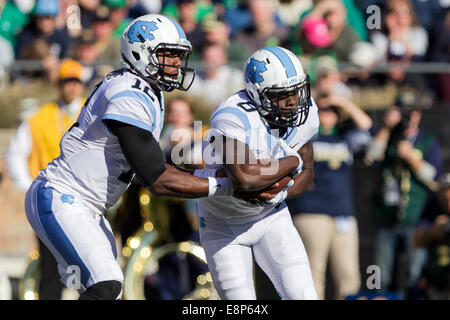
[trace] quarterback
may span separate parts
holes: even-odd
[[[251,191],[264,189],[286,176],[293,178],[276,197],[278,201],[250,202],[227,196],[197,199],[200,238],[215,286],[222,299],[256,299],[253,281],[253,258],[271,280],[282,299],[317,299],[312,279],[308,258],[301,239],[293,224],[284,199],[297,196],[306,190],[313,179],[313,153],[311,139],[317,132],[319,124],[317,107],[310,95],[309,79],[296,56],[290,51],[280,47],[267,47],[257,51],[247,60],[244,72],[245,88],[231,96],[216,107],[210,119],[211,130],[204,144],[204,151],[208,148],[222,155],[222,163],[205,163],[213,177],[224,171],[232,182],[235,189]],[[278,160],[278,166],[269,168],[268,162]],[[238,150],[245,150],[245,160],[241,160],[243,152]],[[233,155],[235,161],[230,161],[230,151]]]
[[[187,59],[191,51],[191,45],[178,23],[162,15],[152,14],[137,18],[128,25],[121,37],[121,51],[123,68],[107,75],[103,81],[95,86],[81,111],[76,123],[64,135],[60,143],[60,156],[48,164],[47,168],[41,171],[27,192],[25,203],[27,217],[33,229],[57,259],[62,280],[66,283],[75,265],[79,270],[79,285],[80,299],[117,299],[121,294],[123,275],[120,267],[116,260],[117,252],[110,226],[103,215],[104,211],[114,205],[136,175],[142,184],[154,194],[190,198],[220,196],[233,194],[232,185],[228,178],[201,178],[165,164],[158,142],[163,125],[164,111],[163,91],[188,90],[195,76],[195,71],[187,67]]]

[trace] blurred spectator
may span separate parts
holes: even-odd
[[[310,14],[313,16],[323,17],[328,26],[331,43],[330,48],[336,54],[338,61],[349,62],[349,56],[353,45],[361,39],[353,28],[347,23],[347,10],[345,5],[339,0],[321,0]]]
[[[194,18],[197,23],[201,23],[208,15],[214,13],[214,7],[211,2],[211,0],[172,0],[170,1],[166,1],[163,7],[162,14],[171,16],[178,20],[181,20],[183,15],[188,14],[192,9],[194,14]],[[193,3],[193,7],[189,7],[189,9],[184,9],[179,6],[185,3]],[[181,10],[187,10],[184,14]]]
[[[430,88],[430,83],[424,74],[408,72],[411,61],[406,52],[399,52],[391,47],[388,50],[386,58],[388,63],[386,72],[373,74],[364,84],[364,88],[361,91],[360,101],[367,107],[384,107],[392,105],[401,91],[415,91],[419,96],[421,100],[426,101],[430,104],[435,94]]]
[[[59,143],[63,135],[73,124],[82,106],[83,100],[81,96],[83,89],[81,78],[82,67],[78,62],[71,60],[64,60],[61,65],[58,76],[58,82],[59,96],[58,101],[46,104],[39,108],[36,113],[21,123],[16,133],[11,140],[5,157],[7,164],[8,173],[17,188],[25,193],[38,173],[60,154]],[[39,288],[39,298],[44,300],[49,299],[60,299],[63,286],[59,278],[56,260],[43,243],[39,241],[40,258],[42,275]]]
[[[155,13],[160,13],[162,9],[163,3],[168,1],[160,0],[128,0],[127,2],[127,6],[129,9],[129,17],[133,20],[138,17],[146,14]]]
[[[131,21],[131,20],[127,18],[128,13],[129,9],[128,9],[126,0],[104,0],[105,5],[109,8],[110,12],[110,21],[112,25],[113,30],[112,37],[119,40],[123,32],[126,27]]]
[[[83,28],[89,28],[91,27],[96,15],[96,11],[99,6],[100,6],[101,2],[100,0],[78,0],[80,9],[80,19],[82,27]]]
[[[294,53],[298,55],[304,69],[308,73],[310,77],[311,84],[314,85],[317,78],[316,68],[319,58],[323,56],[329,56],[336,60],[336,54],[328,48],[331,43],[331,39],[326,22],[323,18],[312,16],[308,16],[301,23],[301,28],[298,34],[298,39],[297,44],[293,47]]]
[[[444,17],[446,9],[449,7],[449,3],[445,1],[437,0],[411,0],[415,12],[417,16],[418,23],[422,26],[429,32],[436,24],[440,24],[441,21]],[[372,12],[371,11],[367,12],[367,8],[372,5],[375,5],[379,7],[384,8],[386,4],[387,0],[358,0],[357,2],[363,14],[365,14],[367,19]]]
[[[51,50],[49,44],[43,39],[36,39],[31,43],[24,48],[19,58],[23,60],[38,61],[42,63],[42,71],[37,66],[33,69],[29,70],[25,70],[20,74],[27,79],[46,79],[53,83],[56,79],[58,71],[59,63],[59,59],[51,54]]]
[[[350,100],[351,96],[351,91],[342,80],[342,76],[338,69],[337,61],[329,56],[322,56],[317,59],[316,72],[317,78],[314,89],[314,91],[319,92],[319,94],[337,94],[345,97]]]
[[[211,44],[217,44],[222,46],[225,48],[228,60],[233,63],[243,63],[251,53],[246,50],[246,48],[239,44],[234,40],[229,37],[230,33],[230,29],[228,25],[221,21],[211,18],[213,19],[205,19],[202,25],[203,30],[205,33],[205,39],[206,43]],[[194,57],[195,51],[192,58],[195,59]]]
[[[120,39],[112,36],[115,27],[111,19],[111,14],[110,10],[107,6],[103,5],[98,7],[96,11],[96,15],[92,25],[92,29],[96,40],[95,47],[97,52],[96,55],[98,61],[108,63],[112,63],[121,60],[120,47]]]
[[[248,7],[253,19],[253,22],[251,26],[237,33],[234,39],[248,50],[248,52],[254,52],[264,47],[281,45],[288,38],[289,30],[285,27],[277,24],[275,13],[272,8],[269,0],[253,0],[248,2]]]
[[[194,119],[191,106],[188,100],[181,98],[175,98],[170,101],[167,110],[167,123],[164,127],[159,143],[164,153],[167,163],[174,164],[171,152],[175,145],[190,148],[194,138],[194,132],[193,123]],[[188,155],[183,155],[183,159],[187,159]],[[200,132],[200,143],[202,136]],[[172,134],[177,130],[176,135]],[[175,163],[179,165],[181,163]]]
[[[10,42],[8,42],[5,38],[1,37],[0,38],[0,52],[2,53],[0,56],[0,83],[8,76],[8,72],[14,61],[14,51],[12,46]]]
[[[215,106],[228,96],[244,88],[243,78],[241,71],[227,65],[227,57],[224,48],[217,44],[209,44],[204,47],[202,54],[203,69],[198,75],[189,91],[193,95],[200,97],[207,103],[211,111],[213,110]]]
[[[424,270],[424,277],[426,282],[425,286],[425,290],[429,299],[438,300],[450,300],[450,172],[441,176],[438,182],[438,192],[439,206],[434,213],[435,217],[431,220],[426,221],[422,221],[415,231],[415,245],[427,248],[428,254],[428,260]]]
[[[21,59],[30,60],[35,58],[33,48],[40,47],[44,47],[38,43],[44,41],[48,45],[49,51],[41,58],[44,69],[52,83],[56,80],[57,71],[60,59],[64,58],[69,45],[70,39],[66,31],[56,29],[56,17],[59,12],[59,2],[56,0],[37,0],[35,9],[33,15],[33,21],[17,36],[16,56]],[[42,53],[45,51],[42,48]]]
[[[247,7],[247,1],[243,0],[239,1],[229,0],[231,1],[224,1],[223,7],[224,13],[220,16],[220,8],[218,12],[216,10],[217,16],[224,18],[226,22],[230,28],[230,34],[233,38],[238,32],[252,25],[252,17]]]
[[[368,78],[370,74],[371,69],[376,65],[379,59],[378,53],[374,45],[368,42],[361,41],[354,44],[352,48],[349,57],[349,61],[350,65],[345,70],[346,77],[355,78],[361,80],[358,85],[362,85],[364,80]]]
[[[355,214],[353,194],[353,154],[361,152],[370,140],[369,129],[372,125],[372,121],[367,114],[345,97],[335,94],[330,94],[318,99],[319,116],[320,122],[319,133],[313,138],[315,175],[313,184],[300,197],[292,199],[287,202],[295,224],[305,245],[310,261],[314,284],[320,300],[325,298],[325,277],[328,257],[330,260],[331,272],[336,285],[335,298],[340,299],[358,292],[360,286],[358,230]],[[351,120],[339,123],[341,110],[350,116]]]
[[[0,37],[6,39],[10,43],[11,47],[15,48],[16,42],[16,35],[22,28],[26,26],[29,20],[27,14],[21,11],[13,1],[0,0]]]
[[[298,24],[304,12],[305,12],[313,7],[313,0],[271,0],[273,3],[278,16],[283,24],[287,26],[294,26]]]
[[[446,18],[441,23],[437,22],[434,26],[431,34],[432,36],[430,43],[429,59],[432,61],[450,63],[450,10],[447,10]],[[438,96],[442,101],[445,101],[450,104],[450,73],[442,73],[437,75],[435,80],[436,84],[435,86],[437,90]]]
[[[184,31],[188,40],[190,41],[195,51],[196,50],[201,50],[204,40],[204,34],[201,27],[200,22],[204,19],[206,14],[213,12],[213,8],[208,1],[182,0],[176,0],[176,7],[170,6],[164,8],[162,13],[173,17],[177,20]]]
[[[388,0],[386,3],[386,11],[384,19],[384,30],[372,32],[371,40],[379,51],[380,57],[389,60],[389,56],[396,57],[404,62],[408,62],[414,60],[423,60],[428,48],[428,35],[425,29],[418,24],[413,7],[408,0]]]
[[[418,280],[425,256],[423,250],[415,249],[413,239],[415,226],[422,214],[435,180],[442,167],[442,160],[439,141],[435,135],[420,128],[420,123],[422,115],[421,102],[414,91],[404,91],[397,98],[396,104],[387,110],[382,127],[376,134],[365,158],[365,162],[369,164],[375,161],[382,161],[380,178],[381,182],[374,199],[373,216],[378,227],[375,242],[375,255],[376,263],[381,269],[381,284],[382,290],[400,289],[394,281],[395,254],[398,243],[402,240],[405,256],[404,265],[399,266],[400,270],[406,271],[407,277],[406,284],[399,284],[404,290],[404,286],[413,287]]]
[[[96,46],[96,41],[94,33],[91,29],[85,29],[82,34],[79,40],[74,44],[75,56],[76,60],[80,62],[83,66],[83,70],[81,78],[83,82],[87,87],[91,87],[101,80],[106,73],[107,70],[102,71],[102,66],[96,64],[98,56],[98,52]]]

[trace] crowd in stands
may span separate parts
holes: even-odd
[[[0,0],[0,47],[2,54],[0,61],[0,78],[11,80],[45,77],[54,83],[60,61],[65,58],[76,59],[84,65],[83,80],[89,87],[110,70],[117,66],[120,59],[120,35],[127,24],[138,16],[150,13],[160,13],[170,16],[179,21],[193,47],[192,61],[200,62],[197,86],[205,85],[213,90],[203,90],[205,100],[213,106],[242,83],[234,69],[241,69],[246,58],[253,52],[262,47],[279,45],[288,48],[298,55],[314,84],[322,66],[323,56],[330,57],[343,72],[340,77],[348,84],[353,85],[354,99],[365,101],[369,107],[378,107],[371,95],[385,93],[386,99],[378,103],[385,106],[393,102],[395,94],[391,87],[413,87],[433,99],[449,101],[449,74],[418,75],[404,72],[410,64],[416,62],[449,62],[450,24],[449,7],[444,0],[378,0],[374,1],[332,0],[113,0]],[[377,66],[389,66],[384,73],[367,76],[368,71]],[[230,83],[222,93],[213,89],[221,87],[226,82]],[[37,64],[16,64],[15,61],[31,61]],[[195,87],[191,94],[203,96]],[[360,87],[369,89],[361,93]]]

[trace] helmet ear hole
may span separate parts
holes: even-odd
[[[133,51],[131,52],[134,58],[138,61],[140,60],[140,56],[139,53],[135,52],[137,51]]]

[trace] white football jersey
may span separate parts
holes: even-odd
[[[280,139],[278,133],[270,128],[266,121],[259,113],[244,89],[233,95],[216,107],[210,119],[210,131],[203,145],[203,152],[206,168],[220,168],[224,166],[216,161],[221,157],[215,158],[214,148],[210,141],[212,136],[220,135],[237,140],[247,145],[257,159],[280,159],[287,155],[278,143]],[[231,197],[215,197],[198,199],[198,204],[212,214],[224,219],[230,223],[242,223],[254,220],[275,210],[281,210],[286,206],[284,202],[280,206],[268,205],[263,207],[250,204],[248,202],[229,196]],[[290,148],[296,152],[317,133],[319,125],[317,106],[313,100],[306,123],[297,127],[287,129],[282,138]]]
[[[108,130],[104,122],[108,119],[121,121],[151,132],[158,142],[163,125],[164,117],[164,103],[162,94],[157,95],[145,80],[125,69],[120,69],[107,75],[103,81],[95,86],[81,111],[76,123],[63,137],[60,143],[60,156],[49,164],[46,169],[40,172],[38,179],[47,180],[46,187],[51,187],[62,193],[78,195],[84,204],[95,211],[103,211],[114,205],[129,185],[134,175],[123,154],[117,137]]]

